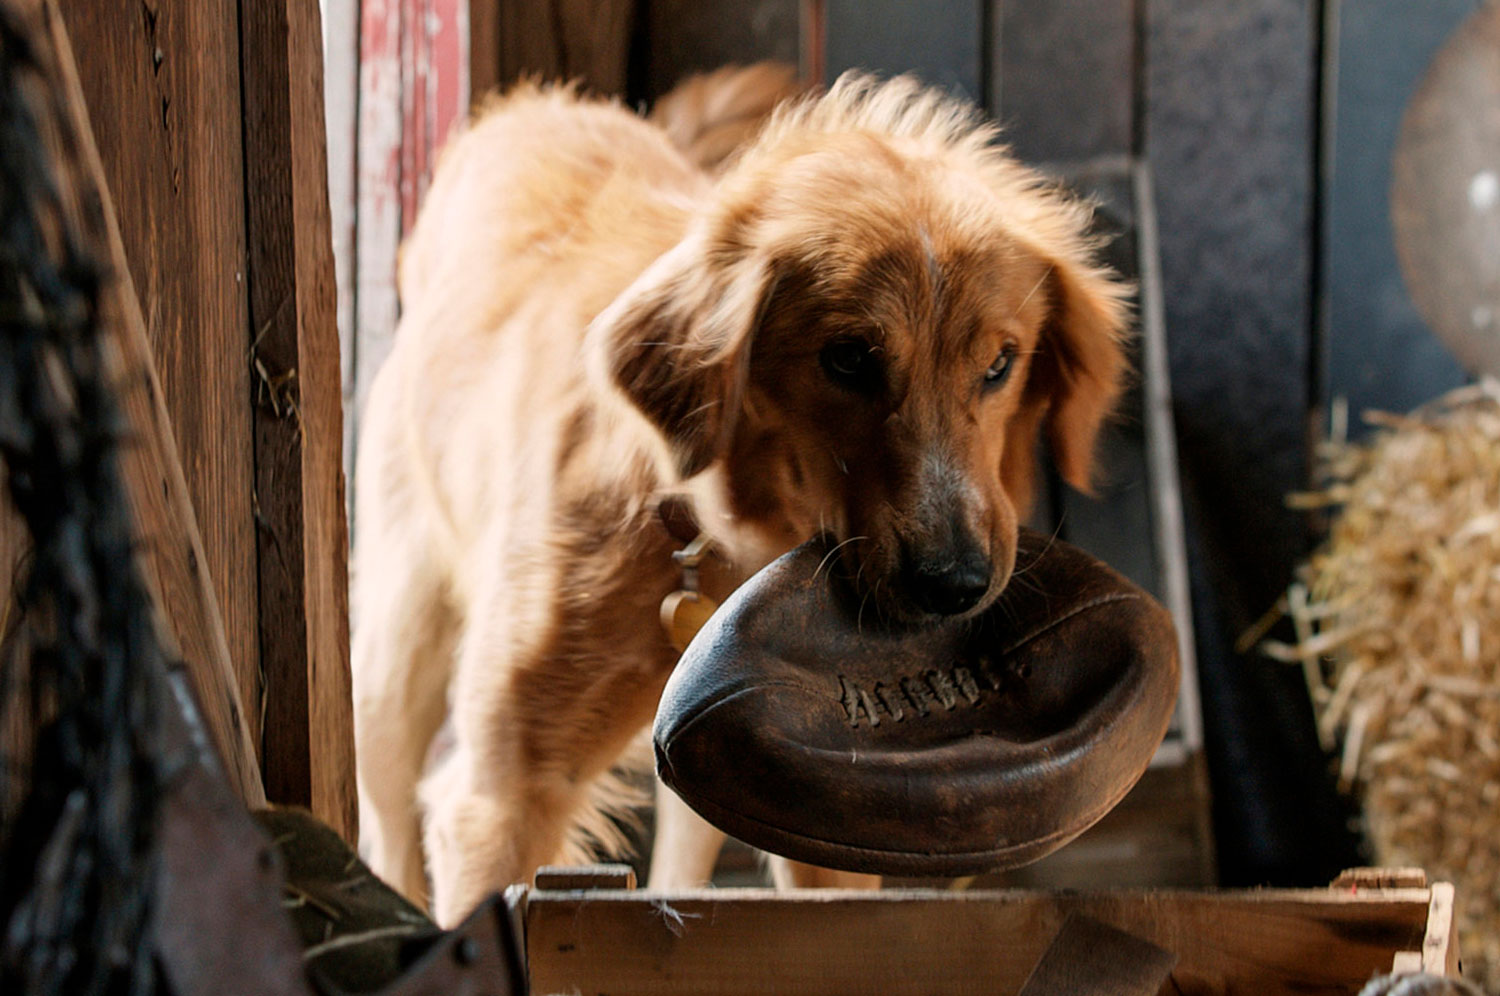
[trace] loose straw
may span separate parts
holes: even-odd
[[[1500,988],[1500,382],[1486,379],[1403,416],[1377,413],[1366,418],[1381,429],[1368,444],[1355,446],[1339,438],[1320,447],[1321,485],[1315,493],[1293,496],[1294,507],[1335,509],[1329,540],[1301,569],[1283,604],[1295,623],[1296,644],[1261,643],[1268,656],[1302,667],[1318,717],[1319,738],[1340,756],[1340,779],[1359,794],[1376,860],[1387,866],[1423,866],[1433,878],[1458,884],[1460,943],[1467,974],[1491,989]]]

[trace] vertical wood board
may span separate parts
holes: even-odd
[[[252,740],[259,744],[261,690],[259,672],[252,452],[247,341],[238,7],[234,0],[62,0],[59,6],[79,61],[79,73],[105,172],[105,180],[116,204],[126,260],[139,298],[189,492],[202,532],[204,568],[212,581]]]
[[[304,805],[350,840],[355,839],[356,809],[353,782],[352,705],[348,657],[347,569],[342,480],[342,397],[336,317],[336,286],[330,230],[319,14],[315,0],[266,0],[242,8],[246,185],[256,195],[246,201],[254,387],[261,660],[266,686],[264,771],[268,795],[276,802]]]
[[[636,0],[533,0],[529,2],[500,2],[498,18],[499,40],[498,81],[502,86],[519,78],[524,73],[537,73],[544,79],[579,79],[585,88],[604,94],[621,94],[625,91],[629,61],[629,46],[635,15]]]
[[[1260,0],[1252,5],[1186,0],[1149,0],[1147,7],[1147,153],[1155,174],[1173,394],[1185,460],[1199,469],[1231,546],[1219,555],[1238,566],[1245,595],[1256,604],[1255,617],[1276,599],[1306,547],[1301,521],[1282,499],[1306,481],[1305,421],[1309,406],[1307,378],[1310,355],[1314,10],[1311,0]]]
[[[984,42],[985,4],[979,0],[954,0],[941,4],[914,4],[893,0],[826,0],[824,45],[826,78],[830,81],[847,69],[858,68],[884,75],[911,72],[928,83],[942,87],[976,102],[984,100]]]
[[[466,69],[468,57],[468,6],[466,0],[402,0],[402,161],[401,180],[402,232],[410,231],[435,167],[437,156],[451,129],[467,110],[469,83]]]
[[[211,580],[205,570],[206,559],[169,415],[147,335],[147,328],[133,284],[105,170],[90,127],[90,116],[64,23],[48,0],[29,0],[45,19],[58,60],[56,71],[79,143],[79,153],[85,175],[79,178],[79,195],[96,202],[103,220],[114,279],[104,290],[100,304],[100,322],[113,338],[121,407],[137,445],[122,449],[121,467],[137,528],[143,537],[140,567],[160,606],[168,640],[175,642],[233,789],[248,806],[263,805],[265,800],[256,758]]]
[[[357,133],[354,173],[355,228],[352,237],[353,314],[345,357],[345,464],[351,471],[357,462],[358,422],[371,384],[392,348],[399,316],[398,269],[399,244],[415,219],[443,144],[464,119],[470,102],[469,61],[482,42],[470,37],[471,17],[483,36],[500,9],[496,2],[462,0],[360,0]],[[352,514],[355,481],[350,477],[350,530],[357,527]]]
[[[1300,675],[1231,652],[1235,638],[1277,601],[1309,547],[1307,521],[1284,502],[1288,493],[1307,486],[1307,425],[1312,406],[1316,72],[1320,4],[1310,0],[1144,0],[1144,150],[1154,172],[1173,409],[1181,460],[1208,757],[1215,779],[1216,851],[1225,884],[1286,883],[1325,878],[1354,861],[1346,812],[1328,777]]]
[[[998,64],[990,70],[997,84],[991,107],[1005,128],[1006,139],[1024,162],[1072,162],[1105,155],[1127,155],[1135,149],[1136,43],[1135,0],[1000,0],[992,29],[998,34]]]
[[[501,78],[500,61],[500,7],[503,0],[468,0],[468,13],[470,32],[469,63],[469,85],[472,100],[476,103],[499,86]]]

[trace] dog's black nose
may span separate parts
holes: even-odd
[[[918,607],[927,612],[940,615],[955,615],[966,611],[977,605],[990,589],[992,566],[987,559],[976,553],[956,561],[951,560],[939,562],[919,561],[912,565],[910,581],[911,597]]]

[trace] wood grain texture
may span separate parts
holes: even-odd
[[[477,100],[497,88],[501,83],[500,50],[501,43],[500,14],[502,0],[469,0],[470,47],[469,52],[470,73],[469,77],[471,97]]]
[[[1429,915],[1421,950],[1423,971],[1437,976],[1458,978],[1460,965],[1459,937],[1454,927],[1455,903],[1455,886],[1451,883],[1439,882],[1432,885],[1430,891]]]
[[[355,330],[352,356],[354,403],[348,414],[356,423],[353,438],[357,441],[358,420],[371,384],[392,347],[399,314],[396,275],[402,209],[403,77],[401,47],[401,0],[362,0],[360,5],[359,100],[357,123],[355,266]]]
[[[259,744],[260,706],[251,427],[246,339],[246,307],[238,4],[233,0],[60,0],[59,6],[79,61],[79,73],[109,189],[116,204],[125,257],[139,300],[203,544],[203,568],[212,580],[253,743]]]
[[[26,580],[33,541],[26,524],[11,501],[7,490],[0,487],[0,654],[7,655],[6,661],[25,661],[27,633],[19,596]],[[0,813],[12,814],[22,801],[28,781],[38,718],[19,708],[0,709],[0,768],[7,776],[0,779]],[[8,669],[9,680],[0,685],[0,696],[12,702],[24,702],[29,695],[29,668],[23,663]],[[9,472],[0,462],[0,475]]]
[[[534,888],[547,891],[598,889],[630,890],[636,888],[637,882],[635,873],[631,866],[623,864],[594,864],[578,866],[544,866],[537,869],[533,878]]]
[[[1428,931],[1429,889],[1350,893],[1316,890],[1208,893],[1138,892],[1084,894],[819,891],[778,895],[767,890],[723,889],[658,895],[650,892],[530,893],[526,906],[526,938],[533,991],[590,994],[820,994],[881,992],[884,996],[939,992],[1016,993],[1070,913],[1083,914],[1178,955],[1171,993],[1349,994],[1390,965],[1394,951],[1416,949]]]
[[[119,400],[129,427],[126,433],[138,443],[122,450],[121,467],[142,541],[141,568],[158,601],[166,627],[164,638],[176,643],[232,786],[246,805],[265,804],[256,757],[206,559],[162,386],[158,379],[141,306],[136,295],[103,164],[90,130],[89,115],[65,25],[53,0],[29,0],[47,24],[57,59],[57,79],[66,97],[86,174],[79,183],[81,201],[97,205],[108,234],[109,263],[117,279],[108,285],[101,298],[100,320],[111,337],[118,365]]]
[[[254,402],[260,653],[265,682],[264,764],[267,793],[274,802],[305,805],[351,842],[357,837],[348,638],[346,533],[342,469],[342,396],[324,136],[321,37],[317,0],[267,0],[241,6],[244,90],[248,248]]]
[[[629,58],[629,46],[635,15],[635,0],[500,0],[498,7],[499,52],[497,61],[499,82],[502,86],[530,72],[547,79],[578,79],[588,89],[605,94],[622,94],[625,90]]]
[[[1155,996],[1168,979],[1177,959],[1174,954],[1122,931],[1086,916],[1071,914],[1021,989],[1019,996]]]

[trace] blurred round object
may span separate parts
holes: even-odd
[[[1470,372],[1500,375],[1500,2],[1489,2],[1469,17],[1439,51],[1404,115],[1393,164],[1391,207],[1397,254],[1408,289],[1423,318]]]

